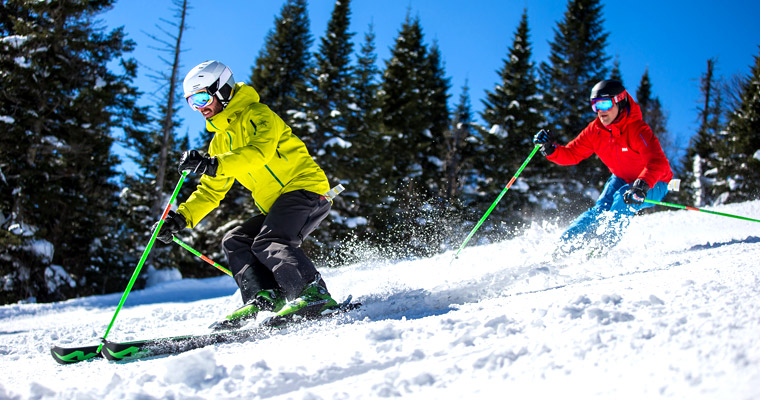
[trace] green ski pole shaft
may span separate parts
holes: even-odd
[[[542,145],[536,145],[533,150],[515,174],[496,199],[487,211],[466,238],[455,254],[454,258],[458,257],[459,253],[463,250],[469,241],[475,233],[484,222],[496,206],[512,185],[529,162],[539,149]]]
[[[234,276],[229,270],[217,263],[207,257],[194,249],[175,236],[174,235],[173,241],[178,244],[182,247],[213,266],[230,276]]]
[[[127,298],[127,297],[131,290],[152,247],[169,211],[177,196],[188,172],[184,171],[160,219],[157,227],[154,231],[142,255],[122,296],[106,331],[102,338],[104,342],[114,324],[116,318]],[[98,349],[98,353],[102,348],[104,343],[101,343]]]
[[[681,205],[662,202],[651,200],[645,199],[644,201],[648,203],[676,208],[689,210],[694,211],[698,211],[706,213],[744,220],[755,222],[760,222],[760,220],[741,216],[701,209],[694,207]]]

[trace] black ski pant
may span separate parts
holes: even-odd
[[[269,289],[279,289],[289,301],[296,298],[308,284],[312,283],[319,275],[316,268],[300,247],[304,239],[311,234],[327,215],[331,206],[330,202],[318,194],[303,189],[283,194],[276,200],[267,215],[261,214],[253,217],[226,233],[222,241],[222,245],[228,260],[229,266],[240,289],[244,303],[249,303],[259,291]]]

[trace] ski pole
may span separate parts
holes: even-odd
[[[180,179],[177,184],[171,197],[158,223],[157,227],[152,234],[150,239],[142,255],[122,296],[106,331],[102,338],[103,342],[99,346],[97,351],[100,352],[107,337],[114,323],[116,318],[128,296],[151,249],[170,209],[175,200],[188,173],[188,171],[183,171]]]
[[[475,233],[487,218],[518,177],[522,171],[538,150],[542,145],[536,145],[533,150],[524,162],[490,207],[466,238],[455,254],[453,258],[457,258],[459,254],[464,248]]]
[[[703,212],[722,216],[740,219],[755,222],[760,222],[760,220],[756,219],[724,213],[714,211],[706,210],[694,207],[675,204],[668,203],[645,199],[645,202],[654,204],[676,208]]]
[[[208,263],[230,276],[234,276],[229,270],[200,253],[175,236],[173,236],[173,241],[178,244],[182,247],[200,258],[204,261]]]

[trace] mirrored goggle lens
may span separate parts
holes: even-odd
[[[614,104],[613,100],[609,98],[604,98],[600,99],[596,99],[592,101],[592,108],[594,112],[603,111],[604,111],[608,110],[612,108]]]
[[[187,101],[190,106],[195,110],[208,106],[213,100],[212,96],[206,91],[201,91],[203,92],[198,92],[191,95],[187,97]]]

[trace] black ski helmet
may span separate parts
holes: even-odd
[[[628,97],[627,92],[621,81],[612,79],[610,80],[603,80],[599,82],[591,89],[590,100],[592,103],[595,99],[604,98],[611,98],[614,103],[618,104],[621,109],[629,109],[630,105],[628,101]]]
[[[625,88],[623,86],[621,81],[617,80],[602,80],[593,87],[591,91],[590,100],[601,98],[614,98],[619,95],[625,92]]]

